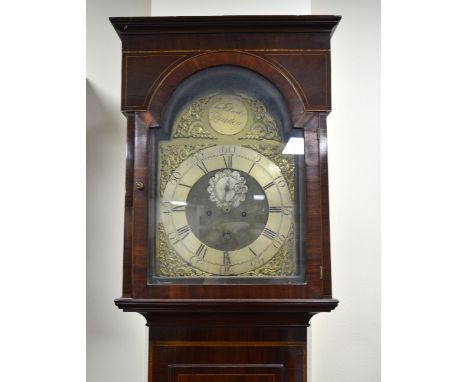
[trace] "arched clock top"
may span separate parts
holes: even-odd
[[[201,71],[211,68],[222,66],[234,66],[252,71],[275,84],[285,100],[294,127],[304,127],[312,118],[315,112],[330,111],[329,51],[321,49],[292,50],[285,49],[261,50],[214,50],[202,52],[178,51],[152,52],[124,52],[123,61],[123,87],[122,110],[127,111],[148,111],[151,116],[150,127],[161,126],[162,111],[173,93],[185,80]],[[292,55],[301,56],[306,68],[297,67],[296,62],[291,60]]]

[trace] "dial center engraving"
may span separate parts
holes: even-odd
[[[248,189],[245,178],[240,175],[239,171],[234,171],[230,169],[224,169],[226,170],[216,172],[214,176],[209,179],[209,185],[207,188],[211,201],[216,203],[217,207],[222,209],[227,213],[229,213],[232,207],[239,207],[240,203],[245,200]]]

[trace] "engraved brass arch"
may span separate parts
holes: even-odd
[[[159,143],[158,177],[159,219],[156,228],[157,275],[164,277],[194,277],[221,276],[261,277],[294,276],[297,270],[296,230],[293,216],[295,212],[295,174],[296,168],[293,156],[281,153],[285,146],[276,120],[262,101],[240,92],[218,92],[199,95],[183,106],[173,121],[170,140]],[[252,175],[265,192],[269,214],[266,224],[252,240],[251,244],[224,250],[224,256],[229,258],[227,270],[223,264],[223,249],[215,247],[198,235],[187,217],[189,194],[206,175],[218,173],[226,168]],[[251,171],[256,165],[257,161],[259,170]],[[231,152],[230,147],[237,149]],[[264,251],[259,248],[270,248]],[[182,240],[188,241],[187,246]]]

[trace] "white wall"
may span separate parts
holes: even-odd
[[[113,300],[121,296],[125,167],[126,120],[120,112],[120,91],[121,47],[119,39],[108,19],[111,16],[150,15],[150,0],[100,0],[87,2],[87,264],[87,382],[117,382],[144,381],[146,373],[145,342],[145,319],[137,314],[123,313],[114,305]]]
[[[151,0],[151,12],[152,16],[205,15],[234,15],[263,14],[267,15],[282,14],[310,14],[310,0],[257,0],[259,1],[246,0]]]
[[[340,301],[338,308],[330,314],[321,314],[312,319],[312,382],[376,382],[380,380],[380,247],[379,184],[380,170],[379,124],[380,118],[380,7],[378,0],[341,0],[289,1],[256,1],[246,0],[230,1],[150,0],[142,0],[102,0],[87,2],[87,205],[87,240],[88,244],[87,265],[87,342],[88,382],[145,381],[146,365],[144,319],[137,314],[123,313],[114,306],[113,299],[121,294],[125,150],[125,120],[119,111],[120,99],[120,42],[107,18],[111,16],[257,14],[332,14],[344,16],[332,39],[332,91],[333,111],[328,118],[329,136],[329,160],[333,293]]]
[[[312,382],[376,382],[380,380],[380,2],[376,0],[313,0],[312,5],[312,14],[342,14],[342,19],[332,39],[332,112],[328,118],[330,209],[333,293],[341,302],[333,313],[317,315],[312,321]]]

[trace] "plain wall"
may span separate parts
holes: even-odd
[[[124,314],[114,305],[113,300],[121,296],[122,282],[122,270],[125,169],[126,120],[120,111],[121,42],[108,19],[111,16],[125,16],[150,15],[150,0],[100,0],[87,2],[87,197],[87,382],[124,382],[145,381],[146,372],[145,341],[145,319],[137,314]]]
[[[87,294],[87,366],[88,382],[146,381],[146,343],[144,319],[135,313],[123,313],[114,306],[113,299],[121,295],[123,231],[125,149],[125,120],[120,111],[120,41],[108,20],[109,16],[255,14],[334,14],[344,16],[332,39],[332,94],[333,110],[328,118],[330,206],[333,294],[341,301],[336,310],[328,314],[320,314],[312,319],[311,382],[376,382],[380,380],[380,153],[380,2],[375,0],[276,1],[187,1],[152,0],[122,1],[88,1],[87,8]]]
[[[262,14],[266,15],[281,14],[310,14],[310,0],[291,0],[287,1],[281,0],[262,0],[258,1],[246,0],[184,0],[170,1],[172,0],[151,0],[151,16],[174,16],[189,15],[193,16],[200,15],[258,15]]]
[[[330,218],[333,296],[341,301],[336,310],[328,314],[320,314],[312,319],[312,382],[376,382],[380,380],[380,2],[376,0],[312,0],[312,14],[341,14],[342,19],[332,38],[332,111],[328,118]]]

